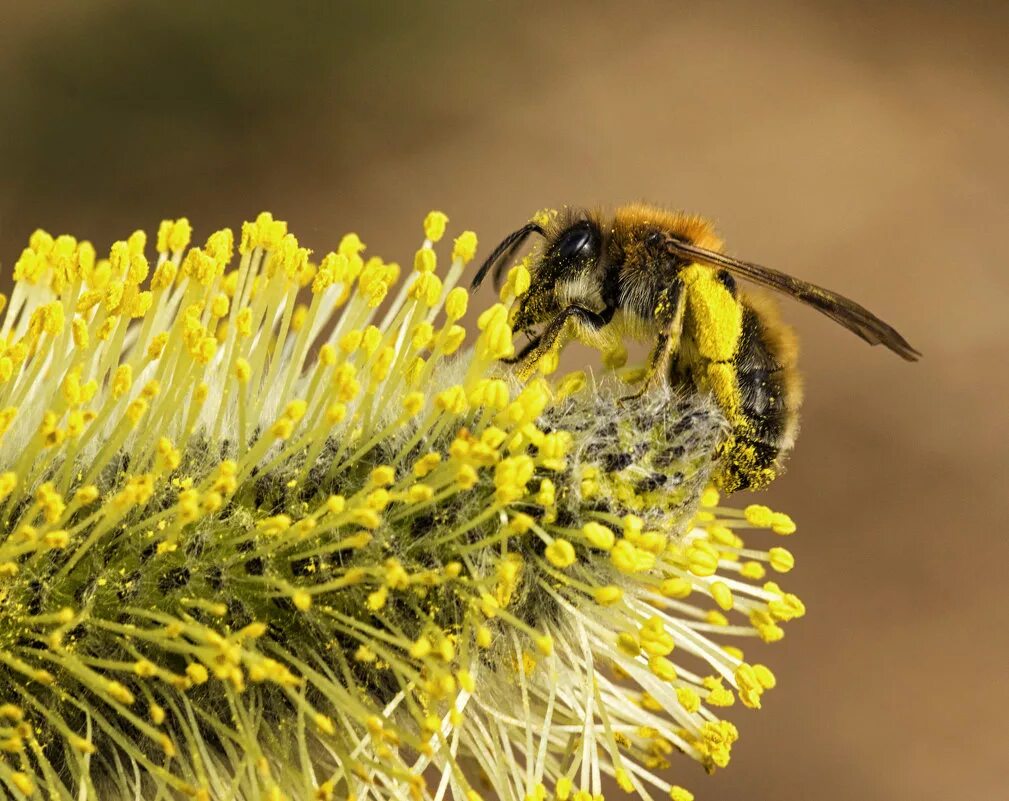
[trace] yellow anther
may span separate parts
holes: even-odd
[[[723,707],[733,706],[736,697],[726,688],[721,683],[721,679],[713,679],[705,679],[705,685],[709,691],[704,701],[710,706]]]
[[[425,636],[422,636],[412,644],[409,650],[409,655],[413,658],[419,660],[423,659],[430,655],[433,649],[433,646],[429,638]]]
[[[712,508],[717,506],[720,500],[720,495],[717,489],[712,486],[708,486],[702,493],[700,500],[700,503],[702,507]]]
[[[90,741],[75,735],[70,735],[69,742],[72,748],[79,753],[84,754],[92,754],[96,752],[96,747]]]
[[[615,541],[615,536],[612,530],[606,526],[595,522],[588,522],[583,526],[582,531],[583,535],[592,547],[608,551],[613,548]]]
[[[8,778],[21,794],[27,796],[31,796],[35,794],[35,786],[27,774],[19,771],[11,771]]]
[[[234,367],[234,374],[240,384],[246,384],[251,378],[252,369],[250,364],[247,359],[241,357],[236,359]]]
[[[380,351],[373,364],[371,370],[371,377],[373,384],[377,384],[383,381],[387,378],[393,362],[395,358],[395,349],[391,346],[386,346]]]
[[[455,647],[451,639],[447,637],[440,639],[436,648],[437,654],[443,663],[450,663],[455,659],[456,653]]]
[[[207,238],[204,248],[205,252],[216,261],[223,265],[228,263],[231,259],[233,255],[234,245],[234,232],[229,228],[225,228],[214,232]]]
[[[343,513],[346,508],[346,501],[344,497],[340,495],[331,495],[327,498],[326,505],[327,510],[330,514],[337,515]]]
[[[259,521],[256,525],[257,529],[267,535],[274,536],[282,533],[288,530],[292,524],[291,518],[285,514],[271,516]]]
[[[788,573],[794,566],[795,562],[794,557],[788,550],[778,547],[774,547],[769,550],[768,554],[770,566],[777,572],[782,573]]]
[[[767,528],[771,526],[773,521],[773,513],[767,506],[756,504],[751,504],[745,508],[744,512],[745,518],[748,522],[755,526],[763,528]]]
[[[415,327],[411,337],[411,344],[414,349],[418,351],[424,350],[431,342],[434,337],[434,328],[432,324],[424,320]]]
[[[648,661],[649,669],[656,677],[663,681],[670,682],[676,681],[677,677],[677,672],[675,667],[671,661],[665,656],[651,656]]]
[[[621,539],[615,544],[610,552],[611,561],[622,573],[629,574],[647,571],[654,567],[656,559],[655,555],[636,546],[627,539]]]
[[[361,346],[369,357],[376,351],[381,344],[382,334],[377,326],[367,326],[361,335]]]
[[[476,687],[474,678],[468,670],[462,669],[457,672],[458,683],[463,690],[469,693],[473,693]]]
[[[437,266],[437,258],[435,252],[429,248],[421,248],[416,252],[414,260],[414,268],[416,272],[424,274],[433,273]]]
[[[367,607],[373,611],[378,611],[385,607],[388,596],[388,590],[384,585],[377,590],[371,593],[367,597]]]
[[[381,523],[382,518],[378,511],[372,508],[364,507],[359,507],[350,510],[348,513],[352,522],[370,530],[374,530],[378,528]]]
[[[406,415],[410,417],[414,417],[422,411],[426,402],[426,396],[421,392],[410,392],[404,397],[403,404],[403,408]]]
[[[23,710],[17,705],[10,703],[0,704],[0,718],[12,721],[16,723],[20,722],[24,717]]]
[[[517,297],[524,295],[528,290],[531,285],[531,274],[528,269],[524,264],[518,264],[510,269],[507,278],[506,283],[502,290],[503,295],[509,293]]]
[[[766,571],[762,564],[756,561],[748,561],[740,564],[740,575],[748,579],[758,581],[764,578]]]
[[[148,404],[145,399],[138,397],[129,403],[125,411],[125,416],[134,426],[138,424],[148,409]]]
[[[300,421],[304,416],[307,410],[307,402],[301,399],[292,399],[285,407],[282,416],[294,422]]]
[[[435,399],[435,406],[441,411],[456,415],[464,414],[468,410],[469,406],[465,390],[462,385],[455,385],[436,394]]]
[[[466,230],[454,240],[453,253],[453,260],[460,259],[464,264],[468,264],[474,258],[478,244],[477,236],[474,232]]]
[[[18,407],[10,406],[0,410],[0,437],[2,437],[10,427],[18,413]]]
[[[158,266],[155,270],[151,280],[151,289],[154,291],[163,291],[172,285],[177,275],[177,266],[171,261],[165,261]]]
[[[556,350],[552,350],[540,358],[536,365],[537,372],[545,376],[551,375],[559,369],[560,363],[560,353]]]
[[[613,585],[607,585],[596,588],[594,592],[594,598],[597,603],[603,606],[609,606],[617,603],[621,601],[623,597],[623,592],[621,588]]]
[[[334,735],[336,732],[336,728],[334,722],[327,716],[317,712],[313,717],[313,722],[316,728],[323,733],[329,735]]]
[[[147,349],[146,355],[148,360],[152,361],[159,358],[163,352],[169,340],[169,334],[164,332],[153,337]]]
[[[786,514],[776,512],[772,513],[770,526],[772,531],[777,534],[785,536],[792,534],[796,531],[796,525],[792,519]]]
[[[439,242],[444,235],[448,218],[443,212],[434,210],[428,213],[423,224],[426,238],[433,242]]]
[[[246,338],[252,335],[252,315],[251,310],[247,307],[240,310],[236,318],[236,331],[242,338]]]
[[[211,304],[211,310],[213,315],[219,318],[227,315],[230,307],[230,303],[227,295],[223,293],[218,293],[214,298]]]
[[[414,280],[409,289],[408,294],[410,298],[418,300],[428,307],[434,306],[440,298],[443,286],[441,279],[432,272],[421,272]]]
[[[414,463],[413,470],[415,476],[419,478],[424,478],[436,467],[441,463],[442,457],[440,453],[432,452],[421,457]]]
[[[734,601],[732,593],[729,587],[724,582],[716,581],[710,585],[711,596],[722,610],[729,611],[734,607]]]
[[[544,553],[548,561],[557,568],[565,569],[575,563],[576,559],[575,549],[571,543],[564,539],[559,538],[554,540],[551,544],[547,546]]]
[[[461,287],[456,287],[449,292],[446,299],[445,306],[446,316],[451,323],[462,318],[467,312],[469,296],[467,290]]]
[[[209,679],[209,674],[206,668],[202,664],[196,663],[190,663],[185,670],[186,675],[194,685],[201,685],[206,683]]]
[[[494,483],[496,488],[495,499],[502,505],[512,503],[525,496],[527,483],[532,479],[535,469],[534,461],[527,455],[523,454],[501,460],[495,467]]]
[[[132,705],[135,700],[134,695],[121,683],[115,680],[106,682],[105,691],[108,696],[114,700],[125,705]]]
[[[790,593],[786,593],[779,599],[773,600],[768,603],[768,610],[775,620],[785,621],[801,617],[805,614],[805,607],[802,601],[795,595]]]
[[[695,541],[687,550],[686,554],[690,571],[696,576],[710,576],[716,572],[718,565],[718,552],[709,544],[702,541]]]
[[[670,790],[669,795],[671,801],[694,801],[694,795],[684,788],[678,785],[674,785]]]
[[[507,384],[501,379],[484,378],[478,381],[469,394],[469,401],[475,406],[495,410],[503,409],[509,403],[509,390]]]
[[[452,324],[446,331],[442,345],[442,349],[445,355],[451,355],[461,346],[466,336],[466,330],[463,326]]]
[[[766,690],[773,689],[776,685],[776,678],[769,668],[762,664],[752,665],[754,675],[761,686]]]
[[[66,548],[69,543],[69,533],[65,530],[55,530],[45,534],[43,539],[46,545],[53,550],[58,550]]]
[[[383,465],[373,469],[370,477],[371,485],[378,487],[385,487],[394,483],[395,479],[395,468],[387,465]]]

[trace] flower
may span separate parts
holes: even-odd
[[[794,564],[786,550],[743,545],[754,528],[791,534],[791,520],[762,506],[728,509],[708,485],[724,423],[710,400],[661,388],[621,407],[617,373],[596,380],[581,371],[555,378],[556,358],[544,359],[538,376],[522,383],[499,363],[515,351],[505,302],[481,311],[473,348],[463,351],[468,294],[459,284],[477,246],[471,231],[456,238],[447,270],[440,271],[437,251],[448,218],[432,212],[411,271],[371,256],[353,233],[318,261],[270,214],[242,226],[237,251],[231,230],[216,231],[198,248],[185,218],[161,224],[151,265],[143,232],[135,232],[100,260],[90,243],[37,231],[18,260],[0,339],[0,781],[15,798],[403,798],[587,798],[599,796],[603,776],[646,798],[656,790],[685,801],[691,793],[666,779],[667,757],[677,749],[710,769],[726,765],[737,730],[720,712],[737,701],[757,708],[775,676],[724,641],[733,637],[781,638],[781,623],[804,613],[801,602],[765,576]]]

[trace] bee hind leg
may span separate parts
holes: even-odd
[[[677,282],[669,290],[665,290],[661,295],[655,311],[656,319],[663,327],[655,346],[651,353],[645,375],[638,390],[632,394],[621,398],[618,403],[625,404],[641,397],[668,373],[668,368],[674,353],[678,350],[683,322],[684,308],[684,295],[681,282]]]
[[[499,359],[503,364],[514,365],[523,362],[534,349],[537,348],[542,340],[542,335],[536,335],[527,342],[516,355]]]
[[[618,402],[623,405],[638,399],[646,393],[666,371],[665,368],[668,364],[674,349],[673,338],[667,331],[659,335],[657,343],[651,353],[645,375],[641,382],[638,390],[632,394],[620,398]]]

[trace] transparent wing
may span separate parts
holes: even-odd
[[[872,345],[881,344],[908,361],[916,361],[921,355],[892,327],[855,302],[829,290],[793,277],[774,269],[743,261],[666,236],[665,247],[669,253],[691,261],[725,269],[730,273],[790,296],[818,310]]]

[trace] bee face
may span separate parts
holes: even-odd
[[[554,232],[548,232],[542,255],[531,271],[531,287],[520,299],[513,316],[512,325],[518,331],[523,331],[552,318],[565,308],[575,303],[591,309],[599,309],[604,306],[603,287],[606,270],[603,235],[599,225],[591,219],[582,218],[561,226]]]

